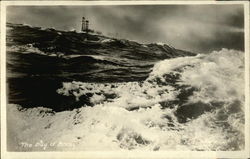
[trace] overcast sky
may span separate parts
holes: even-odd
[[[51,27],[61,30],[69,30],[73,29],[80,30],[81,26],[81,17],[84,16],[90,21],[90,28],[101,32],[106,35],[111,34],[118,34],[119,37],[137,41],[143,43],[147,43],[160,42],[167,43],[177,48],[201,53],[205,53],[224,48],[228,48],[240,50],[244,50],[244,12],[243,5],[144,5],[142,6],[38,6],[12,6],[7,8],[7,21],[14,23],[26,23],[34,26]]]

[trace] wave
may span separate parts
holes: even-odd
[[[19,78],[31,78],[35,77],[48,78],[57,78],[57,81],[70,81],[74,80],[83,81],[95,81],[104,82],[108,81],[112,82],[119,81],[139,81],[144,80],[147,78],[150,71],[155,62],[156,61],[141,61],[125,58],[118,55],[110,56],[101,53],[96,55],[67,54],[59,53],[61,52],[53,53],[46,53],[33,46],[33,44],[26,45],[22,45],[7,47],[8,51],[7,60],[7,66],[8,72],[7,77],[16,79]],[[16,85],[15,81],[13,80],[11,85]],[[26,90],[29,91],[27,86]],[[18,86],[21,83],[17,83]],[[14,92],[19,90],[13,90]]]
[[[130,58],[115,56],[112,57],[107,55],[100,55],[72,54],[66,54],[58,52],[51,53],[47,53],[34,46],[33,44],[28,44],[24,45],[14,45],[7,47],[7,51],[12,54],[16,53],[21,54],[28,54],[35,55],[40,56],[38,55],[57,58],[69,60],[73,60],[80,59],[78,60],[85,59],[89,59],[93,61],[94,62],[98,62],[110,64],[114,65],[118,65],[128,67],[152,67],[152,65],[156,62],[151,62],[145,61],[144,64],[138,64],[138,60],[134,60]],[[137,63],[137,65],[133,64],[136,63]]]
[[[44,142],[61,142],[70,143],[74,146],[68,147],[47,147],[47,150],[61,149],[66,150],[115,150],[119,149],[134,150],[202,150],[215,151],[244,150],[244,53],[239,51],[233,50],[223,49],[220,51],[215,51],[207,55],[199,55],[192,57],[182,57],[164,60],[155,64],[149,76],[146,80],[139,82],[135,82],[95,83],[75,81],[62,83],[62,88],[57,90],[57,93],[66,96],[74,97],[76,101],[83,101],[83,107],[69,111],[58,112],[56,113],[51,110],[38,108],[26,109],[16,105],[9,105],[9,117],[13,123],[20,123],[11,127],[11,132],[20,132],[16,136],[16,141],[11,141],[17,143],[23,140],[33,143],[39,141],[39,136],[43,136]],[[30,134],[35,134],[39,131],[39,135],[30,137]],[[18,146],[18,150],[23,149]]]
[[[33,46],[33,44],[29,44],[25,45],[19,45],[8,47],[7,46],[7,51],[9,52],[23,54],[44,55],[42,56],[55,57],[65,59],[71,60],[72,59],[87,58],[91,59],[92,60],[96,60],[96,62],[102,62],[100,61],[108,62],[112,63],[110,59],[110,61],[107,60],[108,58],[104,56],[100,55],[86,55],[74,54],[66,55],[62,53],[58,52],[52,53],[47,53],[43,51],[42,51],[38,48]],[[113,64],[115,64],[114,62]]]

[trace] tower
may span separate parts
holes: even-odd
[[[82,32],[86,30],[86,26],[85,21],[86,23],[85,18],[86,17],[82,17],[82,26],[81,30]]]
[[[87,34],[89,30],[89,22],[90,21],[86,20],[86,23],[85,30]]]

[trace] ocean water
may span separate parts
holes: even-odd
[[[56,111],[71,110],[80,107],[87,102],[82,100],[76,101],[71,97],[63,96],[55,91],[61,87],[62,87],[63,82],[80,81],[85,82],[95,82],[99,83],[112,82],[142,81],[146,79],[155,62],[159,61],[159,58],[149,59],[140,59],[136,56],[125,57],[121,55],[111,56],[110,53],[106,55],[101,54],[97,55],[82,55],[78,54],[64,55],[52,54],[48,55],[33,46],[16,46],[8,48],[7,59],[8,96],[9,103],[14,103],[22,105],[24,107],[28,108],[40,106],[51,108]]]
[[[166,59],[149,59],[139,60],[134,57],[120,58],[101,55],[92,56],[49,56],[41,54],[15,52],[15,48],[12,48],[12,53],[8,57],[9,99],[8,112],[11,125],[16,125],[9,127],[10,134],[9,141],[12,149],[20,151],[39,150],[150,150],[154,151],[163,150],[193,150],[224,151],[244,149],[244,53],[240,51],[224,49],[207,54]],[[24,141],[30,143],[43,142],[68,143],[68,146],[54,146],[25,148],[20,145]],[[23,63],[18,65],[21,58]]]

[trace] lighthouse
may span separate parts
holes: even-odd
[[[89,20],[86,20],[85,17],[82,17],[82,21],[81,32],[85,32],[88,33],[89,31]]]
[[[86,20],[86,23],[85,30],[87,34],[89,30],[89,22],[90,21]]]
[[[84,32],[86,28],[86,24],[85,17],[82,17],[82,24],[81,31]]]

